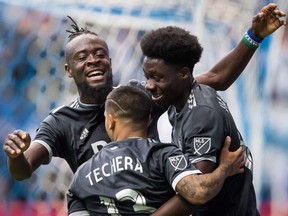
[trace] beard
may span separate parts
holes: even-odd
[[[90,86],[87,82],[84,82],[79,85],[79,89],[82,93],[84,95],[87,97],[88,97],[92,98],[100,103],[104,103],[108,94],[113,90],[113,78],[112,76],[108,77],[108,78],[105,86],[98,87],[94,87]]]

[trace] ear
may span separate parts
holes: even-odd
[[[73,76],[72,72],[69,66],[67,65],[69,64],[65,64],[65,67],[66,75],[70,78],[74,77]]]
[[[182,67],[181,72],[180,71],[182,79],[186,79],[190,77],[191,77],[192,73],[188,67]]]
[[[152,122],[153,118],[152,120],[152,115],[150,113],[149,118],[147,128],[149,127]]]
[[[115,127],[116,123],[116,119],[115,119],[114,115],[110,114],[109,113],[107,117],[106,115],[106,117],[108,121],[108,129],[113,131]]]

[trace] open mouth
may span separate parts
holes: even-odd
[[[162,99],[163,95],[159,94],[155,94],[153,95],[152,96],[152,100],[156,102]]]
[[[98,76],[102,76],[105,74],[101,71],[98,70],[94,71],[89,72],[87,76],[90,78],[93,77]]]
[[[104,72],[99,70],[94,70],[96,71],[92,71],[87,74],[87,76],[89,79],[98,80],[102,80],[104,76]]]

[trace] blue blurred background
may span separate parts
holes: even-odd
[[[96,32],[107,41],[111,54],[115,85],[124,84],[131,78],[145,80],[142,74],[141,64],[142,58],[139,41],[145,32],[155,28],[170,25],[181,26],[198,36],[204,50],[202,58],[194,70],[195,75],[208,70],[237,44],[250,25],[253,17],[260,9],[271,1],[225,0],[137,0],[131,1],[109,0],[85,1],[77,0],[32,0],[28,1],[18,0],[9,1],[0,0],[0,129],[0,143],[2,144],[7,135],[16,129],[22,129],[29,132],[33,137],[40,122],[52,108],[68,103],[77,97],[77,92],[73,82],[65,76],[64,65],[64,48],[68,38],[67,28],[71,30],[67,15],[72,16],[82,27],[86,26]],[[238,126],[254,156],[254,182],[257,194],[258,204],[262,216],[288,216],[288,149],[288,84],[288,27],[283,27],[264,40],[242,75],[226,92],[219,92],[227,102]],[[66,215],[65,193],[72,175],[66,163],[58,158],[54,158],[51,163],[38,169],[31,179],[18,182],[9,175],[6,165],[6,156],[0,150],[0,215]],[[170,129],[164,114],[158,126],[163,141],[170,141]],[[275,0],[281,10],[288,13],[288,0]]]

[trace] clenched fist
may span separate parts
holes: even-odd
[[[15,130],[13,133],[9,134],[5,140],[3,147],[3,150],[9,158],[16,158],[22,154],[23,154],[23,152],[27,150],[30,145],[31,139],[29,133],[21,130]]]

